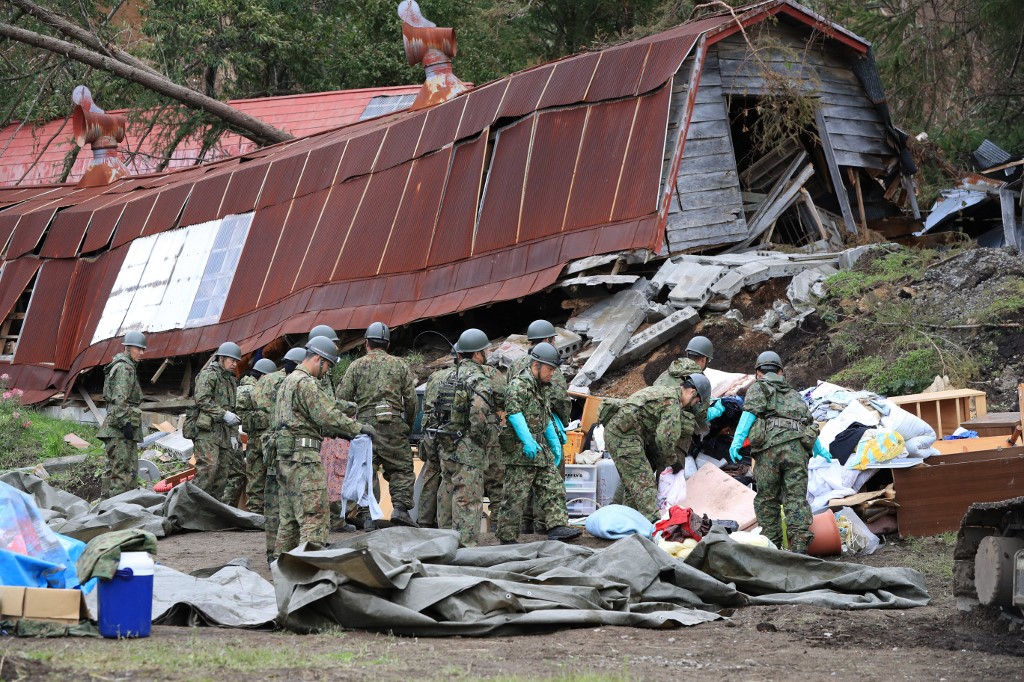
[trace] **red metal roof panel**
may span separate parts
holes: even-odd
[[[57,368],[67,369],[84,346],[89,342],[83,338],[82,328],[88,320],[90,310],[96,302],[97,291],[104,277],[107,263],[105,259],[90,261],[82,259],[77,261],[69,286],[65,308],[59,323],[59,330],[54,340],[57,347],[54,361]]]
[[[381,297],[381,303],[388,303],[409,302],[416,299],[419,286],[420,277],[420,273],[416,272],[407,272],[407,273],[392,275],[384,278],[384,288]]]
[[[556,237],[535,242],[529,245],[527,257],[530,271],[534,271],[546,268],[551,267],[558,263],[558,258],[561,248],[560,235]]]
[[[564,59],[555,63],[552,76],[545,92],[539,103],[539,108],[544,109],[550,107],[571,104],[583,101],[589,87],[602,53],[595,52]]]
[[[79,353],[90,344],[103,312],[105,302],[109,297],[121,267],[127,255],[129,247],[125,246],[101,254],[96,260],[104,262],[103,276],[94,287],[92,298],[83,314],[83,321],[81,327],[81,340]]]
[[[338,263],[332,272],[331,279],[355,279],[376,275],[386,245],[383,236],[392,228],[413,164],[408,163],[371,175],[365,196],[352,224],[351,230],[338,258]]]
[[[21,218],[21,214],[9,212],[0,213],[0,255],[4,255],[9,241],[17,225]]]
[[[327,200],[323,214],[317,226],[315,235],[309,242],[300,268],[294,280],[293,291],[330,281],[332,273],[348,234],[353,218],[363,196],[370,176],[367,175],[333,187]]]
[[[220,208],[225,196],[231,176],[227,173],[219,173],[200,180],[193,185],[191,193],[181,215],[180,225],[187,226],[199,224],[221,217]],[[165,222],[169,215],[164,215]],[[159,203],[154,212],[160,208]]]
[[[699,34],[679,38],[662,40],[653,44],[642,76],[638,88],[639,93],[645,93],[671,80],[685,59],[696,40]]]
[[[611,220],[617,221],[648,214],[657,210],[661,178],[661,169],[658,160],[663,158],[671,87],[667,84],[653,93],[640,98],[639,107],[620,175]]]
[[[473,254],[483,253],[517,243],[522,200],[523,184],[526,180],[526,167],[531,148],[533,129],[535,118],[529,117],[498,132],[483,195],[482,206],[473,247]]]
[[[468,309],[477,307],[491,303],[495,301],[497,295],[503,287],[504,282],[494,282],[469,289],[461,304],[461,309]]]
[[[312,150],[307,163],[307,167],[297,189],[297,196],[301,196],[328,188],[332,186],[348,144],[349,140],[343,140],[338,142],[330,143]]]
[[[49,207],[24,215],[17,225],[9,244],[6,256],[6,260],[12,260],[32,252],[38,245],[57,209],[53,207]]]
[[[81,243],[93,213],[89,210],[68,210],[58,212],[40,250],[40,256],[44,258],[70,258],[76,256]]]
[[[311,244],[313,234],[324,208],[330,190],[323,190],[316,193],[303,196],[294,200],[288,222],[289,228],[286,240],[282,240],[270,262],[265,261],[256,269],[266,271],[266,283],[257,304],[262,305],[282,299],[292,292],[292,287],[306,253],[306,246]],[[256,264],[240,261],[239,268],[248,267]]]
[[[576,107],[569,109],[545,112],[538,115],[524,202],[520,240],[530,240],[560,232],[570,191],[574,168],[582,138],[588,107]]]
[[[340,183],[359,175],[368,174],[376,159],[383,142],[386,131],[382,129],[357,136],[350,139],[339,169],[335,182]]]
[[[249,163],[241,166],[232,174],[219,212],[220,216],[232,214],[242,214],[254,210],[269,169],[267,164],[259,163]]]
[[[491,256],[480,256],[458,263],[453,287],[455,290],[468,289],[484,285],[490,282],[493,265],[495,258]]]
[[[468,100],[457,135],[457,140],[477,133],[493,123],[497,111],[508,85],[510,78],[504,79],[471,91],[467,96]]]
[[[425,317],[430,318],[438,317],[459,310],[462,302],[466,296],[467,291],[456,291],[432,298],[424,314]]]
[[[349,289],[345,299],[345,307],[357,307],[363,305],[375,305],[379,303],[382,297],[385,283],[384,278],[377,278],[358,282],[353,282]]]
[[[171,186],[157,194],[156,202],[142,231],[141,236],[150,236],[173,228],[178,225],[179,219],[182,215],[182,210],[190,196],[203,189],[203,184],[183,184]]]
[[[306,310],[317,312],[335,309],[341,309],[345,307],[345,302],[349,289],[357,287],[360,285],[347,282],[341,282],[313,288],[311,294]],[[336,329],[343,327],[334,327]]]
[[[130,242],[139,236],[155,204],[157,193],[152,191],[126,204],[117,225],[111,247],[116,248]],[[87,247],[90,242],[87,237],[86,243]]]
[[[429,244],[428,266],[434,266],[466,257],[470,254],[476,219],[478,202],[482,185],[487,138],[485,133],[472,142],[457,145],[445,185],[445,189],[437,224]]]
[[[528,260],[528,254],[529,246],[523,245],[507,249],[494,259],[494,263],[492,269],[492,281],[497,281],[513,279],[525,273],[530,271]]]
[[[600,230],[597,247],[597,253],[606,253],[628,249],[634,244],[638,225],[638,221],[629,221],[631,222],[621,223],[604,227]]]
[[[43,363],[53,362],[56,354],[54,340],[58,338],[59,327],[69,289],[71,278],[76,266],[76,260],[51,260],[43,263],[40,268],[22,330],[21,339],[15,353],[15,362],[20,364]]]
[[[508,88],[501,105],[494,118],[499,119],[506,117],[520,117],[535,110],[554,70],[555,65],[545,65],[522,72],[510,79]]]
[[[301,152],[292,154],[275,160],[271,163],[257,207],[262,208],[285,202],[294,197],[308,157],[308,152]]]
[[[597,254],[596,247],[599,230],[577,230],[563,233],[563,237],[559,260],[564,263],[592,255]]]
[[[425,272],[421,280],[419,294],[419,298],[424,299],[429,299],[434,298],[454,289],[455,278],[456,274],[456,264],[451,264],[430,269]]]
[[[5,264],[0,275],[0,320],[7,317],[37,271],[41,263],[38,259],[29,257],[19,259]],[[0,344],[0,350],[2,350],[2,344]]]
[[[427,119],[415,155],[421,155],[441,148],[452,143],[456,139],[456,135],[463,113],[468,102],[468,97],[460,97],[427,109]]]
[[[386,238],[386,248],[377,274],[397,273],[418,270],[425,266],[429,250],[423,247],[428,243],[435,226],[451,154],[450,149],[420,158],[415,161],[394,226]]]
[[[594,102],[635,95],[646,58],[651,46],[643,43],[634,43],[612,48],[604,51],[586,98],[587,102]]]
[[[637,102],[631,98],[618,101],[593,105],[587,123],[576,169],[565,227],[565,230],[607,222],[609,218],[632,121]]]
[[[417,146],[428,114],[424,111],[420,111],[403,118],[387,128],[385,139],[372,169],[375,172],[387,169],[409,160]]]
[[[105,248],[109,243],[120,218],[127,205],[123,203],[119,203],[97,210],[93,215],[88,227],[81,249],[81,253],[90,253]]]
[[[228,294],[225,301],[221,319],[227,320],[256,309],[268,270],[268,266],[277,248],[291,205],[290,201],[256,211]]]

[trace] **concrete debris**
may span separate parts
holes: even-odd
[[[194,449],[192,441],[184,437],[179,430],[172,434],[166,434],[155,443],[156,447],[171,453],[183,461],[188,461],[192,455]]]
[[[85,462],[90,456],[86,454],[80,454],[48,459],[40,465],[45,468],[47,473],[51,475],[65,471],[72,467]]]
[[[727,271],[726,267],[715,265],[705,265],[687,262],[684,266],[676,271],[677,277],[675,285],[669,294],[668,300],[670,304],[677,308],[683,308],[689,306],[700,309],[709,301],[713,293],[711,288]]]
[[[615,253],[586,257],[572,262],[565,267],[565,275],[571,275],[582,272],[616,262],[621,260],[624,265],[633,265],[645,263],[649,259],[651,254],[647,251],[642,249],[635,251],[619,252]]]
[[[514,334],[507,337],[488,354],[488,364],[497,367],[508,368],[516,361],[526,356],[533,344],[523,334]],[[556,328],[556,336],[553,344],[564,361],[579,352],[583,345],[583,339],[579,335],[564,329]]]
[[[600,343],[610,336],[617,336],[621,331],[623,326],[638,315],[645,316],[646,307],[649,297],[647,293],[649,281],[642,277],[629,288],[618,292],[609,298],[595,304],[579,315],[571,318],[566,325],[566,329],[577,334],[584,334],[594,343]],[[634,323],[630,333],[637,327]]]
[[[770,333],[780,322],[780,318],[777,312],[773,308],[765,311],[764,315],[758,323],[753,326],[754,331],[758,331],[764,333]]]
[[[675,309],[666,304],[650,301],[647,305],[647,323],[653,323],[658,322],[666,318],[674,313]]]
[[[633,284],[640,277],[636,275],[588,275],[562,280],[558,285],[564,288],[579,286],[587,286]]]
[[[730,309],[724,314],[724,318],[732,321],[742,325],[745,323],[744,317],[740,311],[736,309]]]
[[[611,364],[611,368],[619,367],[646,356],[656,348],[696,325],[699,320],[699,314],[691,306],[674,312],[663,320],[632,336]]]
[[[803,272],[793,278],[787,289],[787,295],[793,307],[800,311],[809,310],[819,300],[825,296],[825,290],[824,283],[826,279],[838,271],[829,265],[823,265]]]
[[[796,309],[786,300],[778,299],[773,302],[773,309],[779,317],[780,321],[787,321],[793,319],[797,314]]]

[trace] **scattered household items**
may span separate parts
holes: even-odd
[[[631,535],[639,535],[643,537],[652,537],[656,527],[638,511],[625,505],[609,504],[601,507],[586,517],[585,527],[588,533],[596,537],[609,540],[616,540]]]
[[[842,552],[842,543],[840,531],[835,515],[830,510],[814,515],[810,529],[812,536],[806,550],[808,555],[817,557],[832,556],[839,556]]]

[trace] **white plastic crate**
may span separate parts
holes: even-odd
[[[590,491],[567,492],[566,497],[566,504],[569,517],[580,517],[587,516],[597,510],[596,494],[596,490]]]
[[[574,491],[596,491],[597,483],[597,469],[596,465],[566,465],[564,482],[567,493]]]

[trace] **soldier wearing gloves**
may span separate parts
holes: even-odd
[[[737,463],[741,458],[739,450],[749,436],[752,457],[757,461],[753,472],[758,491],[754,503],[756,515],[765,536],[782,548],[782,505],[785,504],[787,533],[791,551],[805,553],[811,534],[812,513],[806,499],[808,480],[807,465],[810,456],[820,456],[831,462],[831,456],[817,440],[818,430],[803,399],[785,380],[781,358],[771,350],[758,355],[755,366],[757,380],[746,393],[744,408],[730,448],[730,459]]]
[[[267,414],[257,407],[254,397],[258,381],[266,375],[277,371],[276,363],[266,358],[261,358],[241,380],[238,387],[236,397],[237,412],[242,421],[242,428],[248,439],[245,455],[247,509],[251,512],[262,514],[264,509],[264,495],[266,479],[266,467],[261,439],[269,426],[269,419]]]
[[[215,498],[231,506],[236,505],[245,486],[244,462],[238,447],[238,426],[241,421],[236,412],[237,380],[235,372],[241,359],[241,348],[231,341],[220,345],[212,360],[197,376],[194,395],[195,405],[190,409],[186,422],[186,436],[193,439],[196,462],[196,476],[194,483]]]
[[[709,361],[714,359],[714,346],[709,338],[702,336],[694,336],[688,343],[684,352],[685,356],[672,362],[667,370],[656,379],[653,385],[658,386],[680,387],[688,376],[695,374],[703,374],[707,368]],[[695,419],[695,432],[699,434],[707,434],[707,422],[719,416],[724,412],[724,407],[718,399],[709,406],[707,402],[699,402],[687,409]]]
[[[557,350],[550,343],[539,343],[531,350],[529,366],[510,380],[506,395],[507,423],[501,434],[501,445],[506,474],[502,504],[499,514],[497,535],[502,544],[514,544],[518,535],[525,505],[533,492],[537,516],[543,518],[549,539],[567,541],[580,536],[580,530],[568,527],[564,483],[557,469],[562,459],[562,448],[544,386],[549,383],[560,362]]]
[[[652,386],[637,391],[612,413],[608,411],[615,406],[611,404],[601,416],[605,429],[606,444],[620,475],[621,483],[613,501],[631,506],[654,523],[660,519],[657,503],[657,473],[681,459],[687,454],[696,421],[687,409],[699,403],[707,404],[711,391],[710,381],[702,374],[694,373],[684,378],[679,387],[665,386]]]
[[[320,456],[322,442],[325,437],[353,438],[361,433],[375,437],[373,426],[361,424],[346,416],[339,408],[333,396],[324,391],[318,382],[325,372],[330,372],[338,359],[337,346],[325,336],[308,340],[304,361],[282,382],[270,422],[275,429],[276,440],[279,523],[274,554],[278,556],[306,542],[313,542],[321,545],[326,542],[330,521],[327,481]]]
[[[123,339],[124,351],[117,354],[105,369],[103,394],[107,407],[107,416],[97,434],[104,444],[106,458],[100,496],[105,499],[136,488],[138,475],[137,441],[141,439],[141,413],[139,407],[143,396],[137,377],[137,366],[147,346],[145,336],[139,331],[129,331]]]

